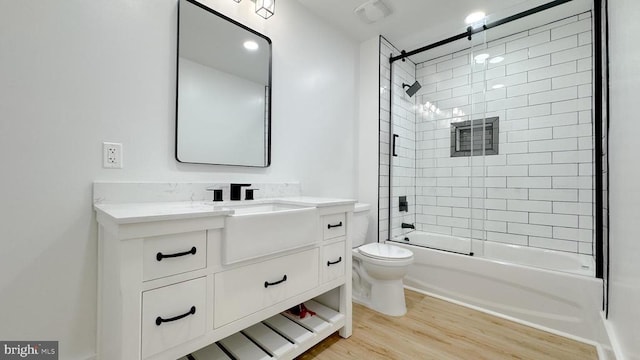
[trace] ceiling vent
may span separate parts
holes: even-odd
[[[354,13],[360,18],[360,20],[367,24],[375,23],[392,13],[388,6],[383,3],[382,0],[368,0],[368,1],[354,9]]]

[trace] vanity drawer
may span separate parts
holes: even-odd
[[[186,272],[199,269],[206,267],[206,231],[195,231],[197,232],[182,233],[152,237],[144,239],[143,250],[143,280],[146,281]]]
[[[345,213],[339,213],[341,214],[327,215],[322,217],[323,235],[323,239],[329,239],[344,236],[346,232],[346,218]]]
[[[203,277],[168,286],[143,292],[142,301],[142,359],[205,334],[206,328],[206,277]]]
[[[215,274],[214,286],[215,290],[214,319],[214,324],[216,328],[253,313],[311,289],[318,285],[318,266],[319,248],[309,250],[257,263]]]
[[[322,282],[327,282],[339,278],[345,274],[345,266],[346,262],[345,253],[345,242],[340,242],[323,247],[323,255],[321,264],[322,274]]]

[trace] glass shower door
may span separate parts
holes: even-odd
[[[391,184],[390,239],[415,245],[470,255],[473,251],[471,241],[473,235],[483,237],[476,229],[483,229],[484,212],[483,203],[475,200],[484,198],[484,170],[474,162],[474,157],[482,157],[483,151],[479,152],[473,139],[483,138],[484,110],[483,83],[485,69],[474,62],[474,48],[485,46],[481,36],[477,35],[471,42],[464,38],[449,46],[448,51],[426,52],[405,61],[395,61],[391,66],[393,82],[391,101],[391,119],[390,154]],[[422,88],[413,94],[411,90],[417,80]]]
[[[496,180],[488,178],[487,164],[502,165],[505,161],[505,156],[500,154],[499,144],[500,136],[499,130],[500,120],[504,118],[504,95],[505,89],[499,85],[494,87],[486,85],[494,79],[502,75],[502,70],[498,65],[504,53],[500,47],[492,47],[487,44],[485,31],[474,35],[471,41],[471,53],[470,58],[472,71],[471,76],[471,114],[469,124],[470,140],[467,145],[470,149],[470,166],[469,181],[470,185],[471,255],[483,255],[487,231],[493,224],[487,221],[487,210],[496,206],[487,199],[488,187],[496,185]],[[474,26],[482,26],[481,23]]]
[[[412,97],[406,92],[415,82],[415,64],[409,60],[404,61],[396,61],[391,64],[391,114],[389,143],[390,147],[390,205],[389,238],[404,242],[408,234],[414,232],[416,228],[416,186],[417,182],[416,173],[416,137],[415,92]]]
[[[600,125],[593,99],[597,85],[594,81],[593,13],[589,2],[568,2],[505,18],[501,16],[486,20],[482,31],[471,34],[463,32],[442,42],[412,51],[405,62],[397,58],[390,66],[389,129],[389,156],[389,220],[390,236],[384,238],[458,253],[478,255],[509,262],[593,276],[595,247],[600,248],[594,235],[599,225],[593,216],[602,209],[594,193],[599,185],[594,179],[599,165],[593,158],[599,151],[594,138]],[[410,91],[416,81],[422,85],[417,92]],[[484,24],[474,24],[472,29],[477,29]]]
[[[475,46],[474,51],[477,65],[484,67],[483,93],[473,99],[484,104],[485,141],[491,135],[486,127],[493,126],[497,131],[497,154],[489,153],[490,143],[485,144],[485,150],[474,162],[485,168],[484,186],[485,190],[484,199],[477,203],[479,209],[484,208],[485,217],[483,233],[474,234],[474,240],[484,233],[484,256],[538,267],[566,269],[576,273],[586,273],[593,268],[589,260],[593,252],[593,193],[595,185],[593,180],[594,122],[592,110],[593,77],[592,16],[589,3],[570,2],[489,29],[473,36],[484,36],[485,49]]]

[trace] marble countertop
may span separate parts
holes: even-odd
[[[287,197],[265,198],[253,200],[237,201],[210,202],[205,202],[205,204],[213,204],[215,208],[219,208],[239,206],[245,206],[269,203],[273,203],[287,205],[292,205],[314,207],[320,207],[335,206],[355,204],[357,200],[349,199],[328,198],[301,196],[295,196],[293,197]]]
[[[256,205],[271,203],[302,206],[307,207],[324,207],[356,204],[354,199],[340,199],[298,196],[245,201],[233,201],[215,202],[193,201],[158,202],[132,203],[106,203],[94,204],[94,208],[98,214],[106,217],[117,224],[121,224],[156,221],[231,215],[235,213],[232,207]]]
[[[218,216],[233,214],[233,210],[220,208],[205,204],[202,202],[150,202],[146,203],[124,203],[102,204],[95,204],[94,207],[98,214],[105,216],[114,222],[120,224],[155,221]]]

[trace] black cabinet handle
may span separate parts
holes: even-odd
[[[393,136],[393,147],[392,154],[395,158],[396,157],[398,156],[396,152],[396,139],[400,136],[395,134]]]
[[[192,306],[189,312],[188,312],[184,314],[173,317],[172,318],[164,319],[162,317],[158,316],[155,321],[156,325],[159,326],[164,322],[170,322],[174,321],[179,320],[188,316],[196,313],[196,307]]]
[[[197,251],[196,247],[192,247],[189,251],[181,252],[182,253],[169,254],[165,255],[160,252],[157,253],[156,257],[157,261],[161,261],[164,258],[170,258],[183,256],[188,255],[190,254],[195,255]]]
[[[334,228],[336,227],[340,227],[344,224],[341,222],[337,223],[339,224],[334,225],[328,224],[328,229]]]
[[[267,281],[264,282],[264,287],[267,288],[270,286],[277,285],[286,281],[287,279],[287,275],[285,274],[281,280],[271,283],[270,283]]]
[[[338,257],[340,258],[336,261],[334,262],[327,261],[327,266],[329,266],[337,264],[341,262],[342,261],[342,257]]]

